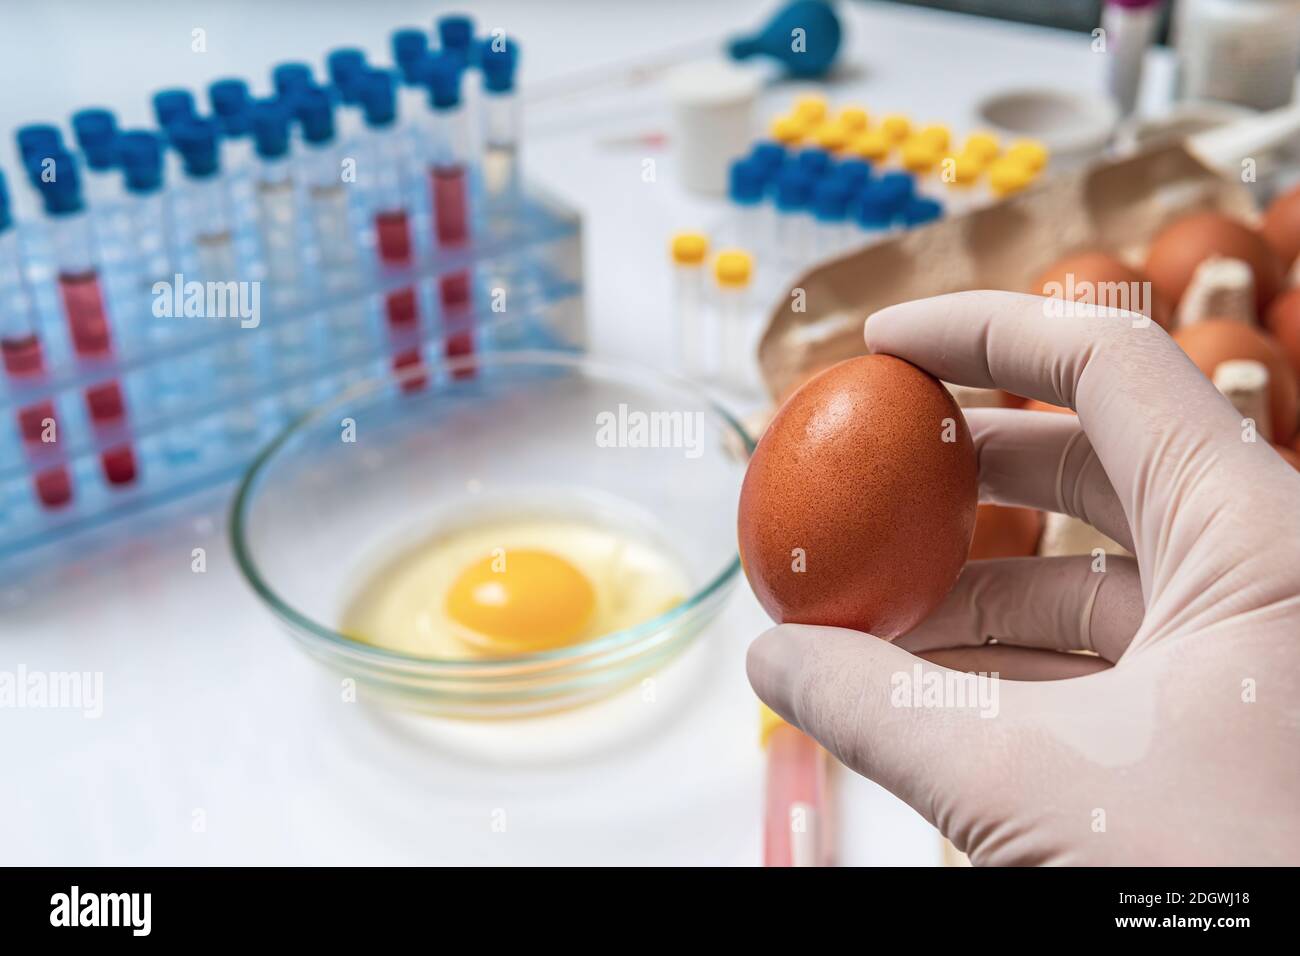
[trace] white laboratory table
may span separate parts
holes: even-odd
[[[337,683],[304,657],[256,602],[234,567],[223,524],[229,488],[192,503],[160,528],[107,552],[88,550],[76,567],[0,580],[0,669],[103,671],[103,713],[97,720],[60,710],[0,710],[0,864],[754,864],[760,860],[761,755],[756,748],[756,705],[743,674],[744,649],[766,619],[743,584],[705,639],[657,677],[655,694],[639,689],[597,708],[519,725],[445,725],[343,701]],[[7,167],[13,127],[94,102],[120,110],[127,123],[146,123],[150,90],[175,83],[198,89],[223,73],[259,76],[277,59],[312,58],[343,42],[383,55],[388,30],[446,12],[443,4],[399,3],[284,5],[250,2],[134,3],[55,2],[4,14],[6,74],[42,76],[0,106],[0,135]],[[576,205],[583,214],[590,347],[598,354],[660,365],[670,362],[665,238],[676,228],[711,225],[723,208],[680,191],[670,154],[608,142],[666,128],[667,114],[652,91],[642,90],[535,115],[525,145],[526,174]],[[883,4],[841,4],[849,29],[845,75],[829,95],[967,129],[973,102],[985,92],[1014,83],[1096,87],[1102,70],[1085,37]],[[752,24],[759,5],[747,0],[660,0],[622,3],[502,1],[467,5],[483,27],[501,26],[523,40],[523,87],[584,67],[617,63]],[[922,865],[940,862],[940,838],[917,814],[874,785],[838,767],[834,785],[842,863]],[[765,116],[811,87],[783,84],[765,93]],[[191,570],[194,547],[207,549],[206,572]],[[658,163],[653,183],[641,177],[645,157]],[[195,29],[204,30],[205,52],[191,49]]]

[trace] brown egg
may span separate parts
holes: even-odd
[[[1275,340],[1260,330],[1236,321],[1224,319],[1207,319],[1178,329],[1172,337],[1207,377],[1212,377],[1218,365],[1229,360],[1253,360],[1264,364],[1268,370],[1270,382],[1270,410],[1273,426],[1273,442],[1288,443],[1296,430],[1297,412],[1300,396],[1296,377],[1282,349]]]
[[[740,556],[751,586],[768,614],[776,621],[848,627],[891,640],[912,628],[934,609],[952,587],[966,559],[975,522],[978,488],[976,459],[970,433],[960,409],[938,379],[893,356],[873,355],[846,360],[818,374],[787,400],[769,426],[750,461],[741,492],[738,522]]]
[[[1034,556],[1037,552],[1038,541],[1042,530],[1043,518],[1041,513],[1032,509],[981,503],[978,507],[975,529],[968,560],[982,560],[996,558]]]
[[[1282,277],[1281,267],[1271,247],[1255,230],[1219,213],[1201,211],[1177,220],[1159,233],[1148,249],[1145,271],[1155,287],[1155,293],[1175,311],[1198,266],[1207,259],[1214,257],[1235,258],[1248,263],[1254,277],[1257,309],[1262,311],[1280,288]]]
[[[1263,220],[1260,230],[1265,239],[1269,242],[1285,272],[1295,263],[1300,254],[1300,184],[1289,191],[1275,198],[1268,208]]]
[[[1148,283],[1147,277],[1106,252],[1090,251],[1066,256],[1045,269],[1027,290],[1034,294],[1068,299],[1135,311],[1145,311],[1148,296],[1150,317],[1165,330],[1171,329],[1172,314],[1168,304]]]
[[[1265,326],[1274,337],[1286,355],[1294,372],[1300,378],[1300,286],[1282,293],[1274,300],[1267,311],[1265,318]]]

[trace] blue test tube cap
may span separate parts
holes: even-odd
[[[349,104],[359,103],[359,94],[358,83],[367,66],[364,52],[356,48],[339,48],[330,52],[327,58],[327,69],[331,83],[338,91],[343,102]]]
[[[84,208],[81,195],[80,178],[75,157],[65,149],[60,149],[35,162],[29,170],[33,184],[40,194],[46,213],[50,215],[61,215],[79,212]]]
[[[831,223],[843,221],[847,217],[850,200],[852,194],[847,184],[837,178],[828,178],[820,182],[814,190],[812,201],[812,212],[819,221]]]
[[[159,126],[165,128],[180,121],[197,118],[194,97],[188,90],[179,88],[161,90],[155,93],[152,100],[155,116]]]
[[[852,205],[853,216],[862,227],[868,229],[886,229],[891,225],[897,212],[888,188],[884,187],[880,181],[867,183]]]
[[[415,28],[405,28],[393,32],[390,40],[394,61],[405,83],[412,84],[419,82],[418,70],[421,63],[429,53],[429,36],[425,31]]]
[[[755,144],[751,150],[749,159],[765,169],[770,176],[780,168],[787,158],[787,151],[784,145],[773,141],[762,141]]]
[[[396,98],[393,78],[390,73],[380,70],[368,70],[359,78],[358,87],[366,124],[372,128],[388,127],[396,120]]]
[[[747,159],[732,161],[729,171],[729,182],[728,195],[732,202],[744,205],[753,205],[762,202],[765,177],[763,168]]]
[[[423,78],[429,88],[430,105],[436,109],[449,109],[457,107],[461,100],[461,90],[462,64],[452,55],[443,53],[428,56],[422,64]]]
[[[115,141],[115,160],[123,172],[126,189],[133,194],[141,195],[151,193],[161,188],[163,175],[162,146],[158,136],[148,131],[128,131],[120,134]]]
[[[936,200],[925,197],[917,197],[908,202],[902,213],[903,222],[910,227],[917,227],[940,219],[943,214],[943,206]]]
[[[278,97],[285,100],[291,100],[305,90],[315,86],[311,67],[306,63],[295,61],[279,63],[272,71],[272,83]]]
[[[289,151],[290,113],[288,105],[278,98],[255,101],[251,108],[251,125],[257,155],[265,159],[273,159],[285,156]]]
[[[867,161],[859,159],[847,159],[837,164],[834,168],[832,174],[834,178],[846,184],[851,192],[859,192],[871,179],[871,166]]]
[[[296,116],[302,128],[303,137],[306,142],[316,144],[328,143],[333,140],[335,132],[334,125],[333,102],[328,92],[320,88],[313,88],[302,91],[295,107]]]
[[[900,213],[906,204],[915,197],[915,178],[910,174],[903,171],[890,171],[881,176],[878,182],[894,213]]]
[[[463,65],[468,65],[473,41],[474,23],[470,16],[463,14],[451,14],[440,17],[436,22],[436,27],[442,49],[452,53],[459,57]]]
[[[195,117],[173,125],[168,131],[172,144],[181,155],[183,167],[187,175],[194,178],[206,178],[219,172],[218,126],[214,120]]]
[[[798,168],[786,166],[778,176],[775,184],[774,199],[776,207],[780,212],[793,212],[807,207],[811,192],[811,182],[806,173]]]
[[[481,44],[479,50],[479,65],[483,75],[484,88],[493,93],[508,93],[514,91],[516,69],[518,64],[519,50],[517,43],[509,37],[494,35]]]
[[[249,130],[249,112],[251,97],[247,83],[239,78],[228,78],[213,82],[208,89],[209,98],[214,115],[224,134],[230,136],[245,135]]]
[[[107,109],[99,108],[90,108],[79,111],[72,116],[71,121],[76,139],[87,164],[90,168],[98,171],[110,169],[114,162],[113,144],[118,132],[114,114]]]
[[[47,124],[32,124],[17,129],[15,137],[22,163],[29,168],[33,161],[50,155],[63,149],[62,134],[57,127]]]
[[[806,174],[814,178],[822,176],[830,166],[831,158],[828,151],[815,147],[801,150],[797,156],[797,162]]]

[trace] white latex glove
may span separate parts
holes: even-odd
[[[749,649],[748,672],[755,691],[776,712],[823,743],[840,760],[908,802],[979,864],[1300,864],[1300,476],[1264,443],[1246,443],[1237,412],[1154,322],[1134,329],[1131,314],[1050,319],[1038,297],[975,291],[909,303],[877,312],[867,322],[868,349],[902,357],[954,384],[999,388],[1076,409],[1078,417],[1011,410],[967,412],[978,453],[982,500],[1062,512],[1082,518],[1133,551],[1136,561],[1108,555],[1100,572],[1090,556],[985,561],[969,564],[943,606],[895,645],[850,630],[788,625],[765,632]],[[939,662],[964,671],[999,672],[996,716],[985,717],[978,706],[901,707],[893,693],[918,664],[926,681],[956,676]],[[1061,652],[1095,650],[1097,658]]]

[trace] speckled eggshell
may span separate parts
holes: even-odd
[[[752,456],[741,492],[738,523],[740,555],[751,586],[765,610],[777,622],[848,627],[891,640],[911,629],[929,614],[951,589],[966,559],[975,523],[978,491],[977,464],[970,433],[959,407],[938,380],[901,359],[873,354],[840,362],[805,383],[779,410]]]

